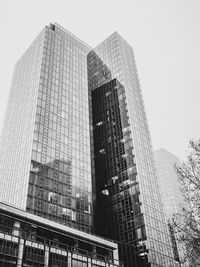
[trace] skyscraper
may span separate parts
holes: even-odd
[[[155,169],[151,142],[132,47],[116,32],[94,49],[86,44],[57,24],[52,24],[44,28],[16,65],[13,78],[1,142],[1,200],[30,213],[84,232],[95,233],[113,239],[119,243],[120,257],[125,266],[175,266]]]
[[[101,234],[104,231],[111,235],[118,236],[118,241],[135,246],[138,255],[147,257],[152,266],[173,266],[172,251],[162,203],[160,193],[155,167],[151,141],[139,82],[132,48],[116,31],[98,46],[93,50],[96,54],[105,64],[99,72],[104,74],[104,78],[109,83],[101,82],[95,85],[97,75],[99,82],[103,78],[91,67],[94,84],[91,83],[93,94],[94,109],[93,116],[94,138],[96,154],[95,156],[96,166],[96,181],[105,179],[100,185],[98,193],[98,183],[97,186],[97,202],[99,197],[100,208],[103,205],[110,206],[110,210],[103,211],[105,220],[109,217],[114,227],[114,234],[109,227],[109,223],[104,222],[105,230],[100,227]],[[105,172],[100,174],[98,167],[100,162],[104,166]],[[126,254],[128,249],[121,247],[121,255]],[[102,193],[107,194],[107,198],[102,200]],[[97,154],[98,152],[104,155],[104,159]],[[117,80],[110,81],[111,77]],[[99,115],[103,110],[104,114]],[[109,73],[106,68],[111,72]]]
[[[173,246],[174,257],[179,261],[183,256],[183,251],[184,249],[180,247],[177,243],[173,228],[170,224],[170,220],[173,216],[174,213],[179,212],[184,199],[183,198],[182,192],[180,190],[180,185],[178,181],[178,176],[175,171],[174,165],[180,166],[180,162],[179,158],[165,149],[159,149],[155,151],[156,167],[158,171],[158,175],[160,184],[161,192],[166,213],[167,218],[169,222],[170,233],[171,235]]]
[[[160,184],[161,192],[163,198],[163,202],[165,207],[166,213],[167,218],[170,219],[172,216],[174,212],[178,212],[180,210],[180,206],[183,202],[183,196],[180,190],[180,185],[178,181],[178,176],[175,171],[174,167],[175,163],[179,167],[181,163],[178,157],[173,154],[165,149],[159,149],[155,151],[156,167],[158,171],[159,180]]]
[[[23,209],[35,214],[87,232],[93,232],[92,213],[93,215],[92,199],[89,121],[87,77],[87,63],[86,56],[90,50],[88,46],[57,25],[51,25],[43,30],[16,64],[3,132],[1,150],[4,155],[1,159],[2,193],[2,199]]]

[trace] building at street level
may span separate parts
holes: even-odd
[[[56,23],[45,27],[17,63],[14,72],[1,141],[0,171],[1,185],[0,189],[1,201],[22,211],[35,219],[48,221],[50,225],[59,224],[62,229],[72,229],[90,235],[94,233],[113,240],[119,244],[119,259],[125,267],[140,266],[162,267],[176,266],[174,258],[154,164],[153,154],[150,136],[132,48],[117,32],[114,33],[94,49],[83,42]],[[84,265],[75,265],[71,266],[91,266],[91,262]],[[107,261],[104,266],[111,266]]]
[[[83,267],[92,266],[100,266],[119,267],[117,244],[113,242],[72,228],[67,226],[62,226],[58,223],[52,221],[49,225],[49,220],[41,217],[38,220],[38,216],[34,215],[22,210],[17,209],[6,204],[0,203],[0,266],[3,267],[30,266],[34,267],[77,266]]]

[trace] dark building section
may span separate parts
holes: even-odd
[[[124,87],[115,79],[112,80],[112,76],[110,71],[100,58],[92,51],[88,55],[87,61],[88,63],[88,79],[91,110],[92,116],[90,120],[94,145],[90,146],[93,150],[91,154],[94,159],[95,180],[93,192],[96,192],[96,197],[95,212],[95,228],[97,234],[117,241],[119,246],[119,255],[125,266],[149,266],[147,261],[146,236],[143,215],[141,212],[140,192],[138,183],[136,177],[137,176],[136,165],[134,159],[133,146],[130,134],[129,118],[126,103],[126,99]]]
[[[136,165],[134,161],[133,146],[130,135],[130,131],[128,113],[126,109],[126,103],[124,87],[115,79],[108,82],[92,91],[93,124],[94,134],[94,144],[95,166],[97,207],[98,213],[96,217],[96,228],[98,234],[117,240],[119,244],[120,259],[124,261],[125,266],[146,266],[147,260],[145,256],[147,252],[145,244],[146,236],[144,222],[140,207],[141,203],[139,197],[140,193],[138,183],[136,177]]]
[[[106,218],[111,218],[108,222],[104,220],[105,216],[99,215],[99,219],[103,220],[100,224],[100,234],[109,235],[126,242],[128,241],[128,236],[123,235],[124,229],[118,230],[118,224],[123,221],[123,216],[125,220],[128,219],[125,208],[125,204],[120,201],[122,194],[127,200],[130,206],[129,199],[129,188],[130,182],[127,171],[130,166],[133,176],[133,181],[136,182],[136,168],[134,173],[134,166],[132,161],[132,166],[127,164],[124,144],[122,127],[120,110],[118,96],[118,89],[120,87],[115,79],[92,91],[93,116],[94,138],[95,166],[97,194],[98,195],[99,203],[104,203],[105,207],[101,209],[97,207],[102,213],[106,212]],[[125,123],[124,133],[129,143],[128,126],[127,121]],[[111,225],[112,220],[116,222],[114,229]],[[112,216],[107,216],[110,215],[110,211],[112,211]],[[129,214],[131,219],[134,215]]]
[[[95,163],[94,156],[95,158],[94,149],[94,145],[93,124],[93,117],[92,96],[92,90],[107,82],[112,79],[111,78],[111,73],[109,69],[97,55],[94,51],[92,51],[88,54],[87,58],[87,62],[88,84],[88,94],[89,102],[88,100],[89,106],[89,112],[90,134],[90,142],[91,168],[92,182],[93,202],[93,206],[94,220],[97,221],[97,216],[99,212],[99,211],[96,205],[96,193],[97,189],[96,186],[95,167]],[[97,232],[95,228],[95,233],[99,232],[98,231]]]
[[[63,266],[78,267],[105,266],[114,267],[121,266],[117,258],[117,245],[110,241],[105,240],[101,238],[84,233],[74,229],[63,226],[54,222],[53,221],[50,225],[48,220],[36,216],[1,203],[0,204],[0,267],[22,267],[65,267]]]

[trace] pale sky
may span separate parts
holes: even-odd
[[[199,121],[200,107],[200,0],[59,0],[55,1],[49,0],[0,0],[0,24],[1,28],[0,57],[0,129],[2,128],[13,70],[15,63],[45,25],[51,22],[57,22],[81,39],[93,47],[97,45],[116,30],[130,43],[134,50],[142,90],[154,149],[163,147],[176,155],[181,159],[185,158],[189,140],[200,138],[200,125]]]

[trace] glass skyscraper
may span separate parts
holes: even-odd
[[[155,150],[156,167],[158,171],[158,175],[160,184],[161,192],[163,198],[163,202],[165,207],[166,213],[167,218],[170,219],[173,215],[174,212],[176,212],[180,211],[180,205],[183,204],[184,198],[183,200],[183,195],[180,189],[180,185],[178,181],[178,176],[175,170],[174,165],[180,166],[182,164],[181,163],[178,157],[173,154],[165,149],[157,149],[159,150]]]
[[[156,174],[150,136],[132,48],[120,35],[116,32],[94,49],[86,44],[57,24],[47,25],[16,64],[10,93],[1,141],[1,200],[28,212],[52,221],[89,233],[94,233],[113,239],[119,243],[120,259],[126,267],[137,266],[175,266],[175,264]]]
[[[174,165],[180,166],[181,164],[179,158],[167,150],[162,148],[162,149],[155,150],[156,167],[158,171],[158,175],[160,184],[161,192],[166,213],[167,219],[169,222],[169,226],[171,235],[171,238],[173,242],[173,249],[175,258],[179,261],[184,259],[184,251],[185,249],[181,247],[176,240],[176,237],[172,225],[171,226],[170,221],[173,217],[173,214],[179,212],[184,201],[183,195],[180,189],[180,185],[178,181],[178,176],[175,170]]]
[[[152,147],[145,111],[132,48],[116,31],[98,46],[94,50],[97,55],[109,69],[113,78],[117,79],[117,86],[122,89],[117,89],[118,93],[118,104],[116,104],[120,112],[120,116],[117,113],[116,108],[112,107],[108,108],[107,116],[113,118],[114,124],[120,125],[121,129],[118,128],[121,132],[112,143],[114,150],[119,152],[121,146],[120,141],[124,144],[121,152],[114,156],[116,170],[112,174],[109,178],[112,180],[112,187],[116,187],[116,180],[118,184],[117,192],[111,190],[111,210],[113,218],[113,224],[118,235],[118,241],[124,242],[135,246],[136,250],[136,254],[148,259],[152,266],[175,266],[169,234],[159,188],[158,179],[156,172]],[[113,162],[109,165],[108,160],[105,160],[106,168],[112,167]],[[104,93],[108,95],[113,89],[111,88]],[[123,163],[119,156],[123,158],[126,165],[122,167]],[[120,123],[115,121],[121,116]],[[112,132],[111,137],[113,140],[113,135],[117,134]],[[108,132],[106,138],[110,139]],[[96,97],[98,102],[100,98]]]
[[[1,199],[35,214],[87,232],[93,232],[92,213],[93,215],[92,199],[89,121],[87,75],[87,55],[90,50],[88,46],[57,25],[51,25],[43,30],[17,63],[15,69],[2,138],[2,154],[1,163],[2,187]]]

